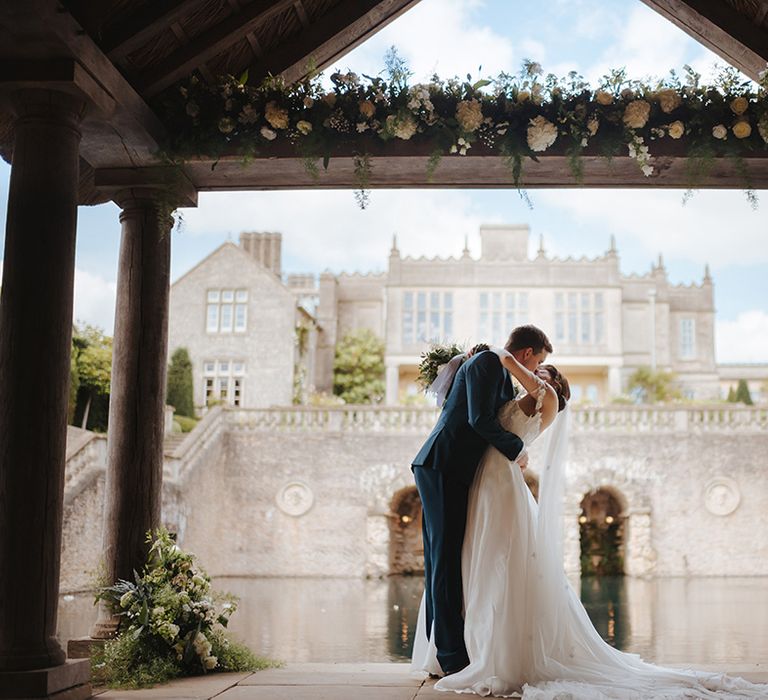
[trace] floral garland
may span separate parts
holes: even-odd
[[[365,190],[371,167],[364,146],[367,139],[416,141],[429,144],[431,152],[428,169],[433,173],[443,155],[465,156],[473,148],[502,156],[509,165],[514,184],[521,186],[523,161],[556,148],[567,156],[577,183],[583,174],[579,156],[588,147],[606,157],[629,154],[647,177],[655,172],[649,144],[665,140],[686,142],[688,157],[697,161],[690,178],[693,187],[717,155],[741,159],[746,152],[768,149],[768,70],[762,73],[757,87],[732,68],[723,69],[713,85],[702,85],[698,74],[686,66],[684,80],[674,73],[652,85],[628,79],[623,70],[607,74],[593,90],[576,72],[564,79],[542,73],[540,65],[527,61],[518,77],[503,73],[492,80],[433,79],[427,83],[408,85],[409,72],[393,50],[387,57],[387,78],[363,76],[350,72],[330,75],[334,88],[326,92],[316,75],[290,87],[272,76],[256,87],[247,84],[247,76],[223,76],[218,85],[210,85],[194,77],[168,91],[157,105],[171,134],[164,153],[174,161],[202,157],[216,159],[223,155],[268,156],[281,144],[290,144],[305,161],[308,171],[317,175],[319,158],[326,169],[334,148],[347,143],[358,156],[354,165],[361,189]]]

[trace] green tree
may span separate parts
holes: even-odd
[[[355,404],[377,403],[382,399],[385,391],[384,376],[384,342],[368,329],[362,329],[348,334],[337,344],[334,365],[334,384],[333,393],[343,399],[346,403]]]
[[[81,427],[88,428],[92,408],[97,401],[100,405],[101,413],[105,413],[110,389],[112,353],[112,338],[107,336],[97,327],[86,325],[82,327],[75,326],[73,337],[73,375],[77,376],[79,382],[75,414],[82,405]],[[100,415],[96,424],[91,420],[91,427],[106,429],[106,416]]]
[[[753,405],[753,402],[746,380],[740,379],[738,382],[735,395],[735,402],[744,404],[749,406]]]
[[[680,393],[675,386],[675,377],[672,372],[660,370],[653,370],[648,367],[640,367],[630,376],[628,384],[629,389],[639,402],[644,403],[666,402],[680,398]]]
[[[167,403],[173,406],[177,415],[194,418],[193,381],[192,364],[187,348],[179,347],[173,352],[168,370],[167,385]]]
[[[738,402],[737,401],[736,397],[736,393],[733,386],[730,386],[729,389],[727,397],[727,402],[734,403]]]

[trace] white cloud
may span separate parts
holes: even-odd
[[[768,221],[762,208],[768,205],[764,197],[758,210],[754,211],[750,208],[743,193],[738,191],[698,191],[684,206],[682,202],[683,192],[678,190],[628,190],[549,190],[536,193],[536,200],[563,210],[582,222],[593,221],[625,242],[628,236],[636,246],[647,251],[650,260],[660,252],[671,258],[680,258],[701,264],[708,263],[715,269],[731,264],[743,264],[746,259],[752,264],[768,263],[768,248],[764,245],[768,232]]]
[[[435,72],[445,78],[457,75],[462,77],[469,71],[475,78],[479,73],[478,68],[482,65],[482,76],[494,75],[513,66],[514,49],[510,39],[496,32],[490,23],[482,24],[472,19],[473,12],[483,8],[485,3],[478,0],[423,0],[340,61],[339,68],[352,67],[356,72],[370,74],[381,69],[383,55],[392,44],[406,61],[416,80],[426,80]]]
[[[470,251],[478,254],[477,233],[480,224],[497,221],[474,205],[471,197],[464,192],[427,190],[373,190],[368,208],[358,209],[351,191],[305,191],[201,194],[199,208],[185,213],[184,231],[192,235],[232,235],[234,241],[241,230],[278,231],[283,234],[283,258],[291,257],[291,270],[362,270],[381,269],[385,265],[393,234],[397,234],[401,254],[415,256],[460,255],[466,234],[470,236]]]
[[[116,283],[108,280],[98,275],[76,268],[75,275],[74,304],[73,320],[77,322],[83,322],[100,327],[108,336],[113,334],[116,293]]]
[[[768,355],[768,313],[762,310],[754,309],[740,312],[735,320],[716,320],[716,357],[718,362],[723,363],[746,362],[765,362]]]

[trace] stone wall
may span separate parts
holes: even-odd
[[[281,409],[254,411],[223,410],[210,418],[166,471],[163,519],[179,532],[180,544],[199,555],[208,572],[216,576],[376,576],[389,574],[394,496],[414,483],[409,466],[436,415],[426,409],[346,409]],[[638,576],[768,575],[768,484],[763,477],[768,461],[768,411],[757,409],[607,409],[574,410],[564,518],[566,567],[571,573],[579,569],[579,502],[591,489],[608,488],[617,496],[626,518],[626,573]],[[65,525],[62,590],[78,589],[98,556],[103,489],[101,478],[94,478],[68,505]],[[530,472],[537,475],[543,458],[541,445],[533,444]]]

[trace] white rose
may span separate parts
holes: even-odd
[[[635,129],[644,127],[646,124],[650,115],[650,105],[646,100],[638,99],[627,104],[623,117],[624,122],[627,127]]]
[[[309,134],[312,130],[312,124],[305,120],[301,120],[297,122],[296,127],[299,132],[304,135]]]
[[[203,660],[203,665],[205,669],[210,670],[216,667],[218,662],[217,657],[213,656],[206,656]]]
[[[271,141],[275,139],[278,134],[267,126],[263,126],[260,131],[261,135],[268,140]]]
[[[543,116],[540,115],[530,120],[527,132],[527,141],[530,148],[534,151],[540,152],[545,150],[554,143],[557,137],[557,127]]]
[[[723,124],[719,124],[713,127],[712,132],[713,137],[724,141],[727,137],[727,129]]]
[[[674,139],[678,139],[682,137],[685,132],[685,128],[683,122],[678,120],[668,125],[668,132],[670,137]]]

